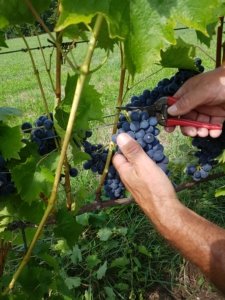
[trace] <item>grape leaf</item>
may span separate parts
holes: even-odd
[[[0,0],[0,28],[3,28],[7,26],[5,25],[13,25],[25,23],[29,23],[34,21],[32,14],[27,6],[24,1],[18,0],[10,0],[6,1],[4,0]],[[51,1],[49,0],[30,0],[31,4],[35,8],[36,12],[40,13],[49,7]]]
[[[129,259],[127,257],[123,256],[124,257],[119,257],[113,260],[110,266],[111,268],[116,267],[120,267],[118,268],[123,267],[124,267],[129,264]]]
[[[105,261],[103,265],[98,268],[100,269],[98,269],[96,274],[97,276],[98,281],[99,280],[103,278],[104,277],[107,270],[107,261]]]
[[[6,161],[7,160],[13,158],[17,159],[19,158],[19,154],[18,153],[22,147],[21,136],[20,126],[10,127],[6,124],[0,123],[0,152]]]
[[[173,45],[169,47],[166,51],[161,50],[161,59],[160,64],[164,67],[174,68],[178,68],[191,69],[196,70],[195,61],[194,63],[195,53],[196,51],[195,47],[185,42],[180,38],[178,38],[177,41],[176,45]],[[173,58],[176,57],[176,59]]]
[[[28,158],[25,162],[18,165],[12,169],[12,177],[14,182],[21,197],[25,201],[30,204],[34,201],[40,198],[40,192],[48,196],[51,190],[52,185],[54,180],[54,173],[46,167],[39,164],[40,158],[39,156],[33,156]]]
[[[108,0],[102,1],[96,0],[90,1],[84,0],[81,6],[78,0],[71,1],[69,0],[61,0],[62,8],[61,13],[55,30],[61,30],[70,25],[82,23],[90,24],[97,13],[101,13],[104,17],[109,27],[109,38],[117,38],[124,41],[125,45],[125,52],[126,64],[130,73],[133,75],[137,72],[141,72],[146,69],[146,65],[151,63],[160,59],[160,50],[164,49],[170,44],[175,44],[174,32],[173,30],[177,24],[182,24],[202,32],[207,35],[207,26],[217,21],[223,10],[223,4],[221,0],[200,0],[202,1],[190,0],[186,1],[180,0],[160,0],[130,0],[132,1]]]
[[[86,258],[87,266],[89,269],[93,269],[95,267],[100,263],[101,263],[101,260],[96,256],[98,255],[93,254],[95,255],[90,255]]]
[[[64,238],[70,248],[73,248],[74,244],[76,243],[81,232],[82,232],[83,226],[77,223],[75,217],[65,209],[62,209],[57,212],[56,217],[57,224],[54,230],[56,237]]]
[[[79,25],[71,25],[66,28],[63,32],[63,36],[68,38],[72,40],[76,40],[80,38],[85,41],[88,41],[88,38],[86,33],[84,32],[88,29],[82,24],[77,24]]]
[[[116,298],[116,296],[112,288],[107,286],[105,287],[104,288],[105,292],[107,296],[106,300],[115,300]]]
[[[216,31],[216,29],[218,22],[216,22],[211,24],[210,24],[206,26],[207,35],[202,33],[201,31],[196,31],[196,33],[197,37],[200,42],[205,44],[208,47],[210,47],[210,45],[213,35],[215,35]]]
[[[103,228],[99,230],[97,236],[98,234],[99,239],[102,241],[107,241],[111,236],[113,232],[112,231],[110,228]]]
[[[70,257],[72,262],[76,265],[77,263],[82,261],[82,254],[80,249],[78,245],[75,245],[72,250],[71,255]]]
[[[13,219],[11,214],[6,204],[7,203],[1,203],[0,206],[0,233],[4,231],[7,226],[12,220]]]
[[[2,238],[7,241],[11,241],[13,245],[23,245],[24,242],[23,237],[21,233],[21,230],[17,229],[19,230],[13,231],[7,231],[9,230],[4,231],[1,235]],[[26,228],[25,230],[26,240],[28,244],[32,241],[36,231],[36,228]]]
[[[222,188],[217,189],[215,193],[215,197],[225,196],[225,186],[220,187]]]
[[[79,277],[66,277],[65,280],[65,282],[68,288],[71,289],[79,287],[81,284],[81,278]]]
[[[50,285],[53,279],[52,278],[52,272],[49,270],[45,268],[41,267],[36,267],[32,266],[32,267],[28,266],[28,267],[24,269],[18,280],[20,283],[24,292],[28,295],[32,295],[32,299],[42,299],[42,298],[46,292],[47,294]]]
[[[103,114],[102,113],[102,105],[100,99],[100,94],[96,91],[92,85],[89,85],[90,77],[86,82],[82,94],[77,112],[76,119],[74,127],[74,130],[88,130],[89,128],[88,122],[92,120],[97,120],[102,121]],[[72,76],[68,75],[65,90],[65,97],[56,111],[55,117],[59,125],[64,129],[65,129],[68,121],[69,113],[70,112],[75,90],[78,77],[77,75]]]

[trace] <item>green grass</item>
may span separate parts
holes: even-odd
[[[167,291],[179,286],[179,271],[184,265],[182,258],[162,239],[136,205],[131,205],[127,207],[112,208],[98,214],[92,214],[89,220],[89,225],[78,242],[82,255],[82,261],[75,263],[68,262],[68,252],[60,253],[60,257],[67,262],[67,272],[71,275],[81,276],[83,285],[76,293],[81,297],[89,284],[93,291],[94,299],[105,299],[102,291],[105,286],[114,287],[116,299],[142,299],[140,295],[145,299],[146,295],[157,286],[161,286]],[[12,122],[20,124],[24,121],[33,121],[45,111],[39,88],[30,61],[28,53],[21,53],[2,55],[0,62],[1,75],[0,100],[1,105],[17,107],[23,111],[23,118],[14,120]],[[225,216],[225,204],[223,198],[214,199],[214,190],[219,181],[197,187],[193,190],[188,190],[179,194],[181,201],[197,212],[220,225],[224,226]],[[104,106],[105,115],[115,113],[116,99],[118,94],[120,70],[119,52],[116,48],[114,54],[111,54],[105,65],[97,72],[92,75],[91,82],[102,95],[101,100]],[[160,138],[166,149],[168,156],[173,160],[177,159],[177,168],[173,168],[172,180],[186,180],[182,160],[185,152],[181,148],[182,144],[187,146],[187,138],[182,136],[177,129],[173,134],[167,134],[162,131]],[[129,102],[130,96],[141,94],[144,89],[154,87],[161,78],[172,76],[175,70],[164,69],[157,73],[154,73],[161,68],[157,65],[147,66],[144,74],[137,75],[126,96],[125,102]],[[109,266],[115,258],[126,257],[129,261],[124,267],[109,267],[104,278],[98,281],[96,277],[96,268],[92,270],[88,268],[86,260],[89,255],[97,255],[102,265],[107,260]],[[36,50],[33,53],[51,111],[54,106],[54,95],[43,62],[40,51]],[[76,196],[78,189],[83,188],[90,193],[86,200],[90,201],[97,184],[97,178],[85,170],[73,185],[73,192]],[[114,121],[110,118],[106,118],[105,124],[93,124],[94,135],[93,141],[106,144],[111,138],[111,126],[106,126]],[[208,49],[199,44],[208,55],[198,48],[197,55],[203,59],[203,63],[207,70],[212,69],[215,63],[208,56],[215,56],[215,41],[212,48]],[[84,55],[87,45],[83,43],[73,50],[73,55],[76,59],[76,63],[80,64]],[[20,39],[8,40],[9,50],[24,48],[24,42]],[[105,55],[103,51],[97,49],[92,66],[92,70],[103,61]],[[193,41],[197,43],[194,31],[178,31],[187,41]],[[106,228],[113,233],[105,242],[100,239],[98,233],[101,228]],[[66,63],[63,67],[62,87],[65,87],[67,72],[72,72]],[[37,46],[37,39],[33,37],[27,39],[31,48]],[[47,45],[47,36],[42,34],[41,39],[43,45]],[[51,50],[46,48],[45,53],[48,62]],[[52,59],[52,77],[55,69],[54,59]],[[184,287],[189,289],[189,294],[195,297],[190,287]],[[121,233],[121,228],[126,229]]]

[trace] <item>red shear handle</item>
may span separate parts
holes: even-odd
[[[168,118],[166,122],[166,126],[168,127],[179,126],[189,126],[197,128],[206,128],[210,130],[222,130],[222,124],[215,124],[205,123],[197,121],[183,119],[169,118]]]

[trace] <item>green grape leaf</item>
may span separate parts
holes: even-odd
[[[99,280],[103,278],[105,276],[107,269],[107,261],[105,261],[103,265],[98,268],[100,269],[98,269],[96,274],[97,276],[98,281]]]
[[[209,48],[212,40],[213,35],[217,34],[216,33],[216,29],[218,22],[215,22],[206,26],[207,35],[203,33],[200,31],[196,31],[196,34],[199,41],[204,44]]]
[[[79,236],[83,229],[83,228],[84,227],[77,223],[75,217],[65,209],[62,209],[57,212],[56,217],[57,224],[54,230],[56,237],[64,238],[71,249],[74,245],[77,241]]]
[[[23,245],[24,243],[23,237],[21,233],[21,230],[17,229],[19,230],[13,231],[7,231],[9,230],[4,231],[1,235],[2,238],[7,241],[11,241],[13,245]],[[29,227],[25,229],[25,232],[27,244],[30,244],[33,239],[34,236],[36,231],[36,228],[29,228]]]
[[[103,107],[100,100],[100,94],[96,91],[92,85],[89,85],[90,77],[86,82],[82,94],[77,112],[74,128],[75,131],[83,130],[84,131],[89,129],[89,125],[88,122],[94,120],[103,121],[103,116],[102,109]],[[58,108],[57,107],[55,117],[59,125],[65,130],[68,121],[69,113],[70,112],[76,86],[78,77],[77,75],[72,76],[68,75],[65,90],[65,97]]]
[[[90,255],[86,258],[87,266],[89,269],[93,269],[95,267],[102,262],[101,261],[97,256],[98,255],[93,254],[95,255]]]
[[[1,32],[0,30],[0,47],[2,47],[8,48],[8,46],[5,41],[4,32]],[[0,110],[1,112],[1,107]],[[1,51],[1,48],[0,49]]]
[[[222,188],[217,189],[215,193],[215,197],[225,196],[225,186],[220,187]]]
[[[66,286],[67,284],[68,289],[71,289],[79,287],[81,284],[81,278],[79,277],[66,277],[65,280]]]
[[[139,245],[138,248],[139,253],[146,255],[146,256],[151,257],[152,256],[150,252],[148,250],[144,245]]]
[[[111,236],[113,232],[112,231],[110,228],[103,228],[99,230],[97,234],[99,239],[102,241],[107,241]]]
[[[22,136],[21,135],[20,126],[10,127],[8,125],[1,123],[0,124],[0,152],[6,161],[7,160],[13,158],[17,159],[19,158],[19,154],[18,154],[23,145],[21,141]]]
[[[100,13],[104,16],[109,28],[109,37],[113,39],[116,38],[125,42],[125,51],[126,65],[130,73],[133,75],[137,72],[141,72],[145,70],[147,65],[160,60],[160,50],[164,50],[169,44],[175,44],[174,29],[177,24],[182,24],[199,31],[207,35],[207,26],[217,21],[224,8],[221,0],[200,0],[202,1],[189,0],[185,1],[181,0],[160,0],[130,0],[132,1],[108,0],[102,1],[96,0],[90,1],[84,0],[81,7],[79,0],[69,1],[71,0],[61,0],[61,13],[55,30],[61,30],[72,24],[86,23],[90,25],[96,15]],[[104,47],[110,49],[110,42],[108,38],[109,44],[105,43]]]
[[[107,286],[105,287],[104,288],[105,292],[107,296],[106,300],[115,300],[116,298],[116,296],[112,288]]]
[[[61,9],[60,14],[56,28],[57,31],[60,31],[69,26],[73,24],[77,24],[82,23],[90,24],[92,19],[97,13],[98,12],[103,12],[107,13],[109,8],[109,2],[108,0],[102,1],[96,0],[90,1],[84,0],[81,6],[79,0],[69,1],[71,0],[62,0],[61,3]]]
[[[121,268],[126,266],[130,263],[128,258],[124,256],[123,257],[119,257],[113,260],[110,266],[111,268],[116,267],[117,267]]]
[[[54,179],[54,173],[46,167],[40,164],[40,158],[37,154],[36,156],[32,155],[34,156],[29,157],[25,162],[18,165],[12,169],[12,177],[17,189],[17,190],[21,197],[25,201],[30,204],[34,201],[40,198],[40,194],[42,193],[47,196],[49,195],[51,190]]]
[[[0,0],[0,28],[4,28],[8,25],[13,25],[32,22],[35,20],[31,12],[25,2],[26,1],[16,0],[10,0],[6,1],[4,0]],[[44,10],[48,8],[51,2],[50,0],[32,0],[28,1],[30,2],[37,13],[43,12]]]
[[[72,262],[76,265],[78,262],[82,262],[82,254],[80,249],[78,245],[75,245],[72,250],[71,252],[72,252],[70,257]]]
[[[24,292],[28,295],[32,295],[32,299],[36,300],[37,299],[42,299],[42,298],[46,292],[47,294],[50,285],[53,279],[52,280],[52,275],[53,275],[51,271],[47,269],[42,267],[38,267],[28,266],[23,271],[20,276],[18,281],[21,285]]]
[[[74,165],[80,164],[82,162],[90,159],[90,155],[84,152],[80,151],[75,147],[73,147],[72,150],[73,155],[73,159]]]
[[[65,28],[65,30],[63,32],[63,36],[68,38],[72,40],[76,40],[80,38],[82,38],[83,41],[88,41],[88,38],[86,33],[84,32],[88,30],[87,29],[83,24],[79,24],[75,25],[71,25]],[[79,46],[79,43],[78,44]],[[75,45],[76,47],[76,44]]]
[[[37,224],[39,223],[41,218],[43,215],[46,208],[44,201],[33,201],[31,204],[22,200],[21,198],[17,197],[17,199],[14,195],[14,199],[12,199],[10,203],[12,207],[12,213],[20,219],[25,220],[32,223]]]
[[[161,50],[161,59],[160,63],[163,67],[174,68],[178,68],[191,69],[196,70],[194,59],[196,55],[195,47],[185,42],[180,38],[178,38],[177,41],[176,45],[174,45],[170,46],[166,51]],[[173,58],[176,57],[176,59]]]
[[[116,38],[111,38],[109,34],[109,30],[106,21],[104,20],[102,24],[101,29],[99,33],[96,47],[101,49],[108,50],[109,50],[113,52],[115,43],[118,43],[118,39]]]
[[[173,18],[175,18],[177,22],[191,28],[198,30],[207,35],[207,25],[211,24],[217,21],[221,14],[224,10],[224,5],[223,1],[219,0],[204,0],[198,1],[192,0],[188,0],[184,2],[183,0],[178,0],[173,10],[172,9],[172,14]]]
[[[6,203],[0,203],[0,233],[4,231],[7,226],[13,219],[13,218],[9,209],[10,208],[8,208]]]

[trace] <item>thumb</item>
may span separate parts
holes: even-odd
[[[177,98],[177,102],[168,108],[168,114],[172,116],[176,116],[183,115],[188,113],[192,110],[197,106],[199,105],[199,103],[193,99],[199,99],[192,94],[192,95],[189,93],[183,95],[179,98]]]
[[[132,138],[127,134],[126,133],[122,133],[118,135],[117,140],[117,144],[119,148],[129,163],[134,163],[145,155],[144,151],[143,150],[139,144]]]

